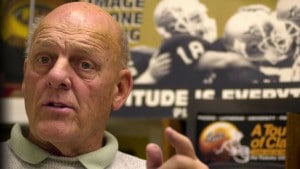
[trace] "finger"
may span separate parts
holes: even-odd
[[[156,169],[160,167],[163,163],[163,157],[161,148],[158,145],[151,143],[146,146],[146,163],[147,169]]]
[[[165,60],[171,60],[170,55],[169,53],[160,53],[155,55],[150,59],[158,61]]]
[[[171,69],[171,65],[170,62],[166,62],[162,61],[162,62],[157,63],[156,70],[157,68],[158,72],[165,70],[170,70]]]
[[[166,75],[170,73],[170,70],[167,68],[163,68],[165,69],[161,69],[159,72],[160,75]]]
[[[160,51],[158,50],[156,50],[151,57],[153,58],[157,58],[159,55]]]
[[[162,53],[163,54],[159,54],[157,57],[158,60],[171,60],[170,55],[170,53]]]
[[[197,159],[197,157],[194,150],[193,146],[191,142],[187,137],[176,131],[170,127],[167,127],[165,131],[165,134],[167,139],[171,145],[171,146],[175,148],[176,152],[176,154],[184,155],[194,159]]]
[[[158,58],[157,58],[156,62],[157,60],[158,64],[163,65],[170,65],[170,64],[172,61],[170,57],[168,56],[170,55],[165,55],[164,57]]]

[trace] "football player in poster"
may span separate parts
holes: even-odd
[[[299,56],[295,56],[295,61],[293,65],[293,78],[292,80],[299,82],[300,80],[300,56],[299,58],[300,52],[300,36],[299,38],[300,34],[300,1],[298,0],[278,0],[276,7],[276,11],[275,11],[277,18],[284,21],[291,22],[297,25],[299,29],[298,28],[298,33],[297,44],[298,42],[297,49],[299,51],[295,52],[295,54]]]
[[[210,49],[210,43],[214,41],[217,36],[215,19],[210,18],[207,14],[207,9],[205,5],[196,0],[180,1],[182,0],[162,0],[157,5],[154,12],[154,19],[157,31],[164,39],[158,49],[151,58],[151,60],[157,60],[160,66],[161,72],[156,71],[156,75],[161,75],[154,78],[150,70],[152,64],[150,64],[146,71],[137,79],[135,84],[155,84],[160,86],[165,85],[178,86],[187,85],[196,85],[199,81],[201,84],[204,77],[199,73],[195,67],[206,50]]]
[[[299,74],[300,69],[298,59],[299,61],[299,27],[291,21],[277,19],[272,10],[267,6],[260,4],[253,4],[240,7],[237,12],[230,17],[225,26],[224,30],[224,34],[221,40],[219,40],[224,47],[213,47],[214,51],[207,51],[199,62],[198,68],[201,69],[212,70],[214,77],[211,81],[211,83],[220,84],[227,84],[231,85],[237,83],[253,83],[251,84],[263,83],[299,82],[300,78]],[[223,52],[218,50],[224,48]],[[295,9],[294,5],[292,8]]]
[[[273,76],[264,74],[249,58],[245,57],[235,50],[231,50],[227,44],[221,44],[227,47],[220,47],[213,45],[217,38],[216,21],[207,15],[207,9],[205,5],[197,0],[181,1],[174,3],[174,0],[164,0],[159,2],[154,11],[154,18],[157,32],[164,38],[158,50],[149,59],[153,60],[146,70],[136,79],[135,84],[155,84],[161,86],[191,87],[206,84],[222,84],[245,83],[253,83],[272,82],[277,80]],[[265,10],[262,5],[252,5],[247,9],[255,10]],[[225,32],[224,43],[231,43],[231,39]],[[153,71],[154,65],[160,70],[162,71]],[[233,32],[236,30],[230,28],[229,30]]]
[[[150,84],[174,86],[183,86],[188,87],[206,84],[218,84],[222,85],[229,84],[247,84],[295,82],[300,82],[300,60],[298,56],[300,51],[299,7],[299,2],[295,0],[289,0],[286,4],[278,0],[277,11],[277,15],[268,7],[261,4],[255,4],[243,6],[229,18],[224,29],[224,34],[220,41],[217,38],[216,21],[208,16],[206,6],[197,0],[180,1],[174,0],[162,0],[157,5],[154,12],[154,19],[157,31],[164,39],[159,47],[157,51],[148,54],[144,62],[147,67],[142,70],[137,69],[139,73],[136,77],[135,84]],[[134,59],[137,52],[131,52]],[[136,61],[132,61],[137,67]],[[139,53],[144,53],[141,49]]]
[[[225,27],[224,33],[225,45],[228,50],[239,54],[251,62],[261,72],[269,78],[264,80],[263,82],[273,82],[275,83],[300,81],[300,78],[296,76],[295,72],[299,71],[299,65],[295,64],[299,54],[299,46],[300,48],[299,38],[300,32],[299,27],[290,21],[277,19],[273,12],[266,7],[264,9],[262,5],[251,5],[243,7],[229,19]]]

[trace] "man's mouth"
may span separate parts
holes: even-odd
[[[50,102],[46,104],[46,106],[58,108],[70,108],[70,106],[66,105],[67,104],[52,102]]]

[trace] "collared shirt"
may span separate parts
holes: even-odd
[[[122,153],[118,151],[118,144],[117,140],[113,135],[108,132],[104,132],[104,137],[106,141],[104,146],[98,150],[74,157],[65,157],[57,156],[53,155],[34,144],[24,137],[22,133],[20,125],[17,124],[13,126],[11,133],[11,138],[7,142],[8,146],[13,153],[10,153],[9,158],[13,157],[13,162],[12,159],[5,160],[9,163],[8,166],[14,166],[15,164],[9,164],[17,162],[21,165],[31,166],[26,168],[35,168],[33,166],[42,166],[44,165],[49,167],[58,168],[62,165],[70,166],[72,165],[74,166],[69,168],[115,168],[120,165],[122,166],[122,162],[124,158],[128,161],[124,163],[129,167],[132,163],[133,166],[140,166],[137,168],[144,168],[145,166],[144,160],[138,158],[127,154]]]

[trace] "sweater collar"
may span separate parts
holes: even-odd
[[[64,160],[69,158],[63,157],[55,156],[36,145],[31,142],[23,136],[20,124],[15,124],[12,129],[11,133],[11,137],[8,141],[9,146],[16,155],[24,161],[31,164],[38,164],[50,157],[55,157],[55,159],[63,158]],[[79,156],[70,158],[71,159],[76,159],[83,165],[87,168],[105,168],[110,165],[113,161],[115,157],[118,150],[118,144],[117,140],[113,135],[106,131],[104,134],[105,141],[105,145],[101,148],[95,151],[80,155]]]

